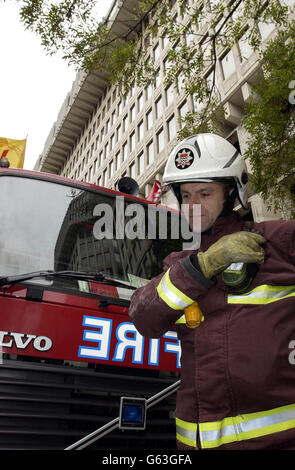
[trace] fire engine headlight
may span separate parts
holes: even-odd
[[[120,405],[119,428],[122,429],[129,429],[144,430],[146,425],[146,402],[145,398],[141,398],[121,397]]]

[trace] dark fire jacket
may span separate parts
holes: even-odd
[[[218,274],[215,279],[207,280],[191,261],[192,250],[172,253],[165,259],[165,271],[133,294],[129,314],[139,332],[146,337],[159,337],[175,325],[181,344],[181,386],[177,393],[176,418],[177,445],[181,449],[201,448],[206,449],[295,449],[295,362],[294,358],[295,336],[295,221],[277,221],[255,223],[252,229],[260,232],[266,239],[266,260],[259,268],[254,280],[244,294],[231,294]],[[217,220],[211,230],[202,235],[200,250],[204,251],[212,244],[224,235],[246,229],[248,224],[234,212]],[[200,326],[194,329],[188,328],[184,322],[183,309],[194,301],[198,302],[204,318]]]

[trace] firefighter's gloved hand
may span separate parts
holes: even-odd
[[[229,235],[225,235],[212,245],[209,248],[206,252],[200,252],[197,254],[199,265],[204,276],[209,279],[215,275],[221,272],[231,264],[240,262],[249,263],[255,263],[260,264],[264,262],[264,249],[259,245],[266,242],[263,236],[257,233],[243,231],[241,232],[237,232]]]

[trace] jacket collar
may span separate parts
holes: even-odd
[[[223,236],[232,233],[243,230],[244,222],[240,215],[236,211],[232,211],[224,215],[220,215],[217,219],[212,227],[206,231],[201,234],[201,250],[207,249],[209,246]]]
[[[222,232],[222,235],[227,234],[241,230],[244,224],[243,220],[237,212],[233,211],[228,214],[223,216],[219,216],[216,221],[212,227],[212,233],[213,235],[217,235]]]

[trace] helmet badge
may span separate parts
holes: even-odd
[[[175,164],[178,169],[185,169],[189,167],[190,167],[194,160],[194,156],[193,153],[190,149],[184,148],[178,151],[176,156],[175,159]]]

